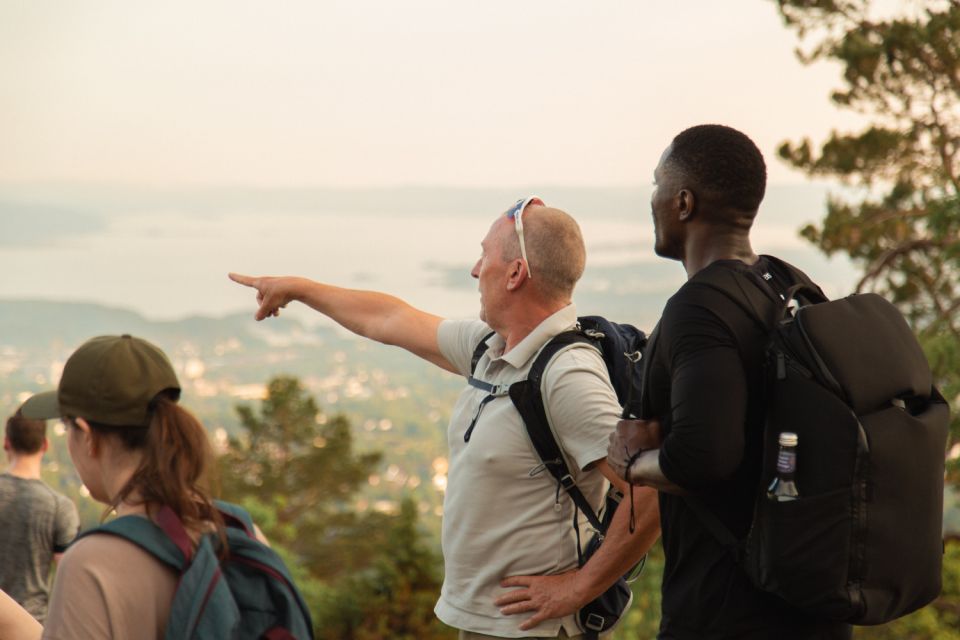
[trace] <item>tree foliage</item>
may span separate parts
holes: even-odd
[[[416,505],[404,500],[398,515],[375,512],[357,513],[356,495],[380,462],[381,454],[354,452],[350,423],[345,416],[324,417],[296,377],[276,377],[267,384],[267,396],[257,413],[247,405],[236,407],[244,430],[238,437],[230,438],[220,461],[224,499],[245,505],[290,569],[313,614],[317,638],[332,640],[388,638],[421,638],[428,640],[450,638],[450,631],[435,619],[432,609],[440,589],[440,561],[418,526]]]
[[[830,96],[838,107],[860,112],[870,124],[857,133],[832,133],[817,151],[809,139],[780,145],[780,156],[809,175],[837,178],[852,188],[845,197],[831,196],[822,222],[802,229],[802,234],[828,254],[845,253],[864,269],[857,290],[873,290],[888,296],[902,309],[917,332],[931,362],[937,382],[953,406],[952,437],[955,443],[960,435],[957,416],[960,397],[960,1],[899,2],[896,15],[878,16],[877,4],[866,0],[775,0],[788,27],[794,29],[807,48],[797,51],[802,61],[830,60],[841,65],[844,85]],[[937,640],[960,640],[960,547],[955,540],[945,548],[943,593],[933,604],[892,623],[878,627],[857,629],[856,638],[909,638]],[[960,482],[957,460],[949,465],[953,479]]]
[[[276,377],[268,383],[267,394],[258,416],[249,405],[236,408],[245,433],[229,440],[228,450],[220,458],[224,496],[245,504],[261,500],[270,506],[271,518],[269,538],[297,556],[299,562],[315,568],[317,577],[330,578],[364,561],[379,542],[353,508],[353,496],[366,481],[381,459],[380,453],[355,454],[349,421],[339,415],[318,423],[319,410],[312,396],[304,392],[298,379],[290,377]]]
[[[337,591],[330,591],[317,614],[318,640],[451,640],[457,635],[455,631],[439,622],[432,611],[440,589],[440,560],[436,553],[425,544],[418,528],[416,504],[410,499],[405,499],[401,506],[400,514],[390,522],[386,545],[369,568],[345,578]]]
[[[661,589],[664,561],[662,545],[656,545],[649,550],[641,573],[631,585],[633,596],[633,603],[608,640],[629,640],[655,638],[659,630],[661,615]]]
[[[886,295],[901,308],[919,335],[933,367],[937,382],[953,406],[952,441],[960,438],[960,292],[960,2],[953,0],[897,3],[898,14],[879,17],[877,5],[869,0],[776,0],[787,27],[795,29],[804,47],[797,52],[802,61],[828,60],[841,64],[844,85],[831,95],[837,107],[859,111],[870,122],[863,132],[831,134],[817,151],[809,140],[781,144],[780,156],[809,175],[838,178],[860,195],[831,196],[823,222],[803,228],[802,234],[828,254],[844,252],[864,269],[857,290],[873,290]],[[960,470],[955,460],[951,465],[953,478],[960,483]]]

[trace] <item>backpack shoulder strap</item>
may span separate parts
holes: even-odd
[[[139,516],[123,516],[82,534],[103,533],[117,536],[132,542],[175,570],[180,576],[168,619],[165,640],[183,639],[197,637],[211,637],[207,633],[231,628],[236,622],[236,607],[229,589],[223,580],[218,558],[212,548],[209,535],[202,536],[195,550],[180,520],[169,507],[163,507],[157,515],[157,523]],[[221,612],[212,622],[203,620],[204,612],[211,608]]]
[[[588,519],[593,527],[601,532],[605,529],[593,508],[578,487],[567,465],[562,451],[547,420],[541,389],[542,378],[549,363],[561,350],[575,343],[595,344],[592,340],[576,329],[556,335],[544,346],[536,357],[526,380],[513,383],[510,387],[509,394],[522,419],[532,443],[544,466],[558,482]]]
[[[108,534],[123,538],[140,547],[161,561],[179,572],[183,571],[190,562],[180,547],[156,524],[147,518],[134,515],[120,517],[94,528],[81,533],[78,539],[92,534]]]
[[[743,310],[745,314],[760,326],[765,331],[774,326],[776,315],[783,304],[782,300],[772,287],[750,271],[743,272],[733,269],[706,268],[695,275],[690,284],[704,286],[722,294]]]
[[[473,353],[471,362],[470,371],[471,377],[474,372],[479,361],[487,350],[488,349],[487,342],[494,334],[495,332],[491,331],[482,338],[476,346]]]
[[[764,333],[768,332],[776,325],[777,317],[785,311],[787,304],[775,290],[773,285],[751,271],[734,269],[713,269],[707,268],[697,274],[691,284],[703,286],[720,293],[742,310]],[[743,544],[723,522],[713,513],[699,496],[691,494],[682,496],[684,503],[697,517],[700,522],[720,545],[732,554],[736,562],[741,562]],[[777,261],[778,265],[785,264]]]
[[[253,535],[249,535],[243,530],[233,526],[227,526],[227,538],[230,549],[230,560],[255,567],[292,588],[294,582],[285,565],[273,549],[264,544]]]
[[[270,569],[266,572],[292,585],[293,581],[286,567],[275,551],[261,541],[257,536],[253,520],[247,511],[238,505],[215,499],[214,504],[224,519],[226,526],[226,535],[231,555],[234,559],[241,558],[261,564],[261,569]]]
[[[255,527],[252,518],[247,511],[238,505],[220,500],[214,500],[213,503],[215,507],[220,513],[228,527],[236,528],[241,530],[250,538],[256,538]]]
[[[493,399],[507,395],[508,391],[508,385],[504,384],[496,385],[475,377],[473,374],[479,361],[488,349],[487,341],[495,332],[491,332],[484,336],[475,348],[472,358],[470,372],[467,381],[469,385],[488,393],[488,395],[481,403],[481,407]],[[468,441],[473,427],[470,427],[465,435],[465,441]]]
[[[171,611],[168,619],[165,640],[217,637],[224,634],[233,637],[241,625],[241,615],[230,586],[226,580],[214,544],[214,534],[207,533],[200,538],[191,563],[182,574],[171,605]]]
[[[799,298],[811,303],[819,303],[829,300],[820,287],[809,278],[806,273],[777,257],[769,255],[763,255],[773,270],[781,274],[789,284],[788,294],[783,297],[788,299]]]
[[[820,288],[803,272],[774,256],[764,255],[773,273],[769,276],[777,283],[768,281],[754,272],[746,269],[707,269],[697,274],[695,282],[721,293],[738,306],[765,331],[771,331],[788,312],[791,302],[796,299],[809,303],[820,303],[827,299]],[[695,495],[685,495],[684,501],[714,538],[726,549],[730,551],[738,562],[742,559],[743,544],[715,514],[710,510],[702,499]]]

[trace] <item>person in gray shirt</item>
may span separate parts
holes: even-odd
[[[0,475],[0,553],[0,589],[21,605],[42,624],[47,612],[51,564],[66,548],[79,532],[79,517],[76,507],[71,500],[49,487],[40,477],[42,458],[48,447],[45,421],[25,419],[19,411],[7,420],[4,445],[9,465],[7,471]]]

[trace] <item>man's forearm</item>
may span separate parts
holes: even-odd
[[[575,585],[583,605],[591,601],[602,593],[620,577],[639,561],[659,537],[660,529],[657,494],[655,490],[643,487],[635,487],[633,491],[633,512],[636,520],[634,532],[630,533],[631,504],[629,488],[624,487],[627,492],[616,511],[602,545],[578,573]]]
[[[353,333],[386,344],[400,347],[449,371],[457,373],[453,366],[440,351],[436,333],[443,318],[417,309],[397,297],[379,292],[343,288],[302,278],[291,278],[282,283],[286,299],[298,301],[329,317]]]
[[[390,320],[410,308],[406,302],[394,296],[379,292],[343,288],[298,277],[292,284],[290,293],[292,298],[327,316],[354,333],[380,342],[393,343],[390,331]]]
[[[664,474],[659,463],[659,449],[650,449],[642,452],[632,463],[627,471],[627,478],[631,484],[648,487],[669,493],[680,494],[686,493],[683,489],[669,480]]]

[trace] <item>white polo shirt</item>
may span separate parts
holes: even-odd
[[[498,585],[503,578],[514,575],[542,575],[562,573],[577,567],[576,535],[572,526],[574,503],[562,490],[557,502],[557,481],[546,470],[531,474],[542,464],[508,395],[497,398],[485,404],[467,442],[463,437],[487,393],[469,385],[457,399],[448,429],[450,459],[442,528],[445,579],[435,613],[441,621],[455,628],[500,637],[556,636],[562,624],[569,635],[580,633],[572,615],[562,620],[549,620],[526,632],[518,627],[530,614],[503,616],[492,602],[508,591]],[[542,388],[547,416],[581,491],[596,508],[601,504],[606,487],[606,479],[597,470],[583,471],[584,467],[606,457],[609,435],[619,418],[620,407],[598,350],[580,343],[560,352],[545,371]],[[576,308],[571,304],[543,321],[536,329],[504,356],[504,340],[496,333],[488,340],[489,350],[479,361],[474,377],[493,384],[504,384],[525,379],[538,351],[552,337],[576,325]],[[439,349],[463,376],[469,376],[473,350],[492,329],[479,320],[443,320],[438,331]],[[592,533],[586,520],[581,516],[581,540],[585,543]]]

